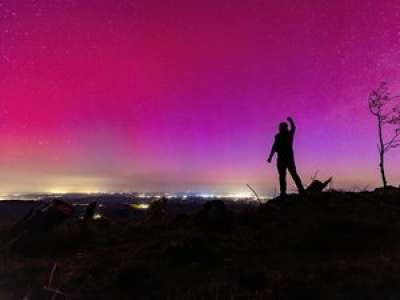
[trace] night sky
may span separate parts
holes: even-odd
[[[260,192],[273,191],[277,184],[275,164],[267,165],[266,160],[278,123],[291,114],[297,123],[296,156],[299,172],[305,182],[318,170],[321,179],[333,175],[336,188],[374,187],[380,183],[376,145],[377,134],[375,121],[368,111],[367,98],[370,90],[386,79],[394,93],[400,93],[400,1],[336,1],[182,0],[129,0],[0,0],[0,192],[17,191],[220,191],[235,192],[246,191],[245,183],[250,183]],[[387,172],[390,183],[399,184],[400,151],[394,150],[387,157]]]

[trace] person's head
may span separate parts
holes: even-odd
[[[279,132],[287,132],[288,130],[288,124],[285,122],[281,122],[279,125]]]

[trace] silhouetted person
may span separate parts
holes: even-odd
[[[286,174],[288,170],[294,181],[300,193],[304,193],[304,188],[300,178],[296,171],[296,167],[294,157],[293,146],[294,136],[296,129],[294,122],[292,118],[288,117],[287,119],[291,125],[289,130],[288,125],[285,121],[279,124],[279,133],[275,135],[275,140],[273,145],[269,156],[268,161],[270,163],[276,151],[278,157],[277,162],[277,166],[279,174],[280,186],[280,195],[285,197],[287,189]]]

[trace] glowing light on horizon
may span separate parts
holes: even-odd
[[[131,204],[130,206],[133,208],[141,210],[147,210],[150,206],[150,204],[144,203],[140,203],[138,204]]]
[[[58,188],[54,188],[47,191],[49,192],[46,193],[53,194],[68,194],[75,193],[92,195],[96,194],[100,194],[105,193],[99,190],[89,189],[82,188],[84,189],[76,189]]]
[[[71,192],[65,189],[55,188],[48,191],[49,194],[67,194]]]

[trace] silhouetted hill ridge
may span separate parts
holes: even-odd
[[[215,299],[217,293],[219,299],[340,299],[396,299],[400,294],[400,224],[400,192],[397,190],[355,193],[334,191],[303,196],[289,195],[285,200],[275,199],[259,206],[227,203],[226,209],[206,210],[201,205],[187,212],[181,207],[181,215],[173,214],[163,222],[138,222],[131,220],[124,223],[116,223],[106,219],[94,220],[85,232],[76,224],[59,226],[53,233],[16,247],[1,273],[1,291],[7,291],[2,299],[21,299],[29,288],[33,286],[32,295],[47,281],[50,270],[55,261],[58,265],[58,278],[54,284],[74,299],[170,299]]]

